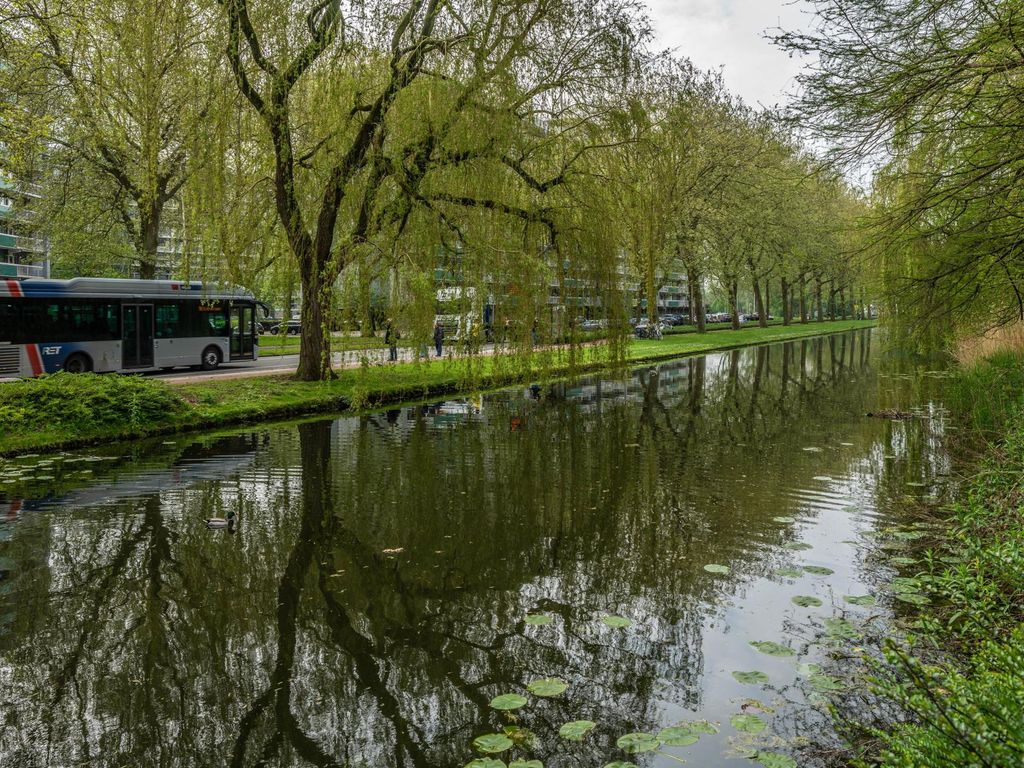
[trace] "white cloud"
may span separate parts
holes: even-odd
[[[705,69],[722,69],[727,87],[752,105],[786,104],[788,94],[796,90],[795,76],[806,63],[798,58],[791,58],[764,37],[769,31],[780,27],[789,30],[807,27],[811,18],[807,12],[809,5],[805,0],[647,0],[651,13],[657,49],[672,48],[680,55],[689,57],[699,67]]]

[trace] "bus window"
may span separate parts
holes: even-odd
[[[6,301],[0,301],[0,342],[10,342],[14,340],[14,336],[16,324],[17,307],[14,302]]]
[[[186,335],[182,326],[180,307],[178,304],[158,304],[155,308],[155,334],[156,338],[174,338],[181,337]]]

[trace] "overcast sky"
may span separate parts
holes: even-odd
[[[795,90],[794,78],[802,65],[798,58],[791,58],[765,39],[766,30],[781,27],[788,30],[807,27],[811,17],[807,15],[808,4],[803,0],[647,0],[650,7],[655,34],[654,49],[673,48],[679,54],[690,58],[701,69],[716,69],[722,67],[727,87],[753,106],[783,104],[787,102],[786,93]]]

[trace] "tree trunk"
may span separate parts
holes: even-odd
[[[735,278],[729,281],[728,287],[730,306],[731,324],[733,330],[739,330],[740,326],[738,307],[738,282]]]
[[[771,307],[770,284],[770,280],[766,279],[764,286],[764,312],[762,315],[762,322],[761,327],[766,327],[769,319]]]
[[[817,316],[817,322],[824,322],[824,315],[822,295],[822,284],[820,278],[815,278],[816,282],[815,287],[815,300]]]
[[[645,281],[645,290],[647,301],[647,315],[650,325],[655,324],[658,318],[657,298],[658,290],[655,273],[656,269],[654,250],[649,248],[646,260]]]
[[[784,327],[791,325],[791,304],[790,287],[788,282],[783,276],[780,280],[782,307],[782,319]]]
[[[848,316],[848,309],[846,299],[846,294],[845,289],[840,289],[839,294],[840,302],[841,316],[842,320],[846,320]]]
[[[763,328],[767,326],[767,321],[764,301],[761,286],[759,280],[755,277],[753,280],[753,288],[755,304],[755,310],[758,315],[758,325]]]
[[[808,322],[807,304],[806,297],[806,276],[801,273],[799,284],[799,302],[800,320],[801,324],[807,324]]]
[[[325,380],[332,377],[331,360],[326,309],[329,305],[330,283],[324,285],[322,268],[312,264],[310,269],[303,271],[301,313],[302,331],[300,347],[300,355],[297,376],[300,380],[309,381]]]
[[[154,279],[156,275],[158,252],[159,234],[162,207],[154,201],[147,204],[138,205],[140,220],[139,224],[141,240],[141,248],[139,254],[139,274],[141,279]]]
[[[706,332],[706,317],[702,287],[700,281],[700,276],[695,269],[687,268],[687,279],[692,295],[691,312],[697,327],[698,332],[702,333]]]

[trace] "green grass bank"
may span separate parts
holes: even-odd
[[[948,400],[960,419],[964,440],[981,448],[981,454],[949,507],[922,511],[932,517],[939,534],[917,557],[921,564],[910,578],[919,584],[928,601],[906,636],[889,642],[873,666],[869,689],[883,701],[891,722],[880,725],[842,707],[832,710],[838,724],[859,747],[851,762],[857,766],[890,766],[894,768],[1018,768],[1024,765],[1024,352],[998,354],[955,372]]]
[[[527,354],[448,359],[404,364],[377,364],[339,371],[337,378],[328,382],[300,382],[287,375],[218,379],[183,385],[143,376],[61,374],[0,385],[0,455],[61,448],[318,413],[336,413],[457,393],[469,393],[517,383],[556,378],[610,367],[601,347],[585,347],[574,350],[558,349]],[[716,331],[712,334],[674,334],[657,341],[631,341],[626,353],[627,366],[710,352],[847,331],[874,325],[869,321],[838,321],[803,325]]]

